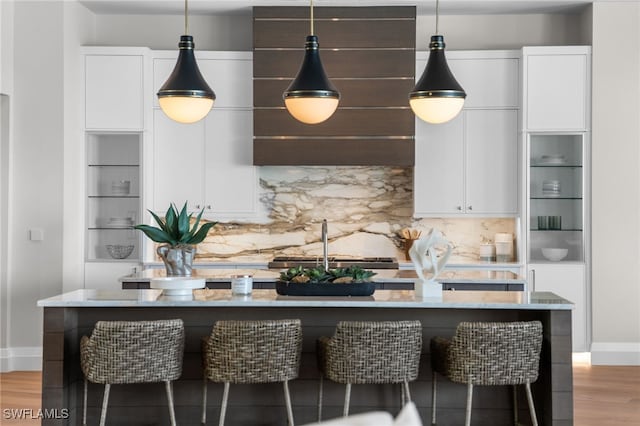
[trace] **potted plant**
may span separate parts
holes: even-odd
[[[176,207],[172,202],[163,219],[150,210],[148,210],[157,223],[158,227],[142,224],[137,225],[133,228],[139,230],[153,241],[161,244],[156,251],[165,264],[167,276],[190,276],[192,272],[192,265],[196,250],[196,245],[203,241],[209,231],[217,222],[200,223],[204,209],[198,214],[192,227],[191,224],[192,213],[187,214],[187,204],[186,202],[179,213]]]
[[[371,278],[376,274],[372,271],[365,270],[358,266],[325,270],[323,266],[319,266],[312,268],[306,268],[299,266],[282,271],[276,285],[277,294],[290,295],[302,295],[311,296],[315,295],[332,296],[370,296],[375,290],[375,283],[371,282]]]

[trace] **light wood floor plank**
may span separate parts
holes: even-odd
[[[574,365],[574,425],[579,426],[626,426],[640,424],[640,367],[622,366],[602,366]],[[5,409],[31,409],[35,413],[40,408],[41,396],[41,372],[11,372],[0,374],[0,424],[5,425],[36,425],[41,423],[38,419],[7,419]]]

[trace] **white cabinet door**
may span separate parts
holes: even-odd
[[[470,213],[493,214],[516,214],[518,210],[518,153],[517,110],[467,110],[465,114],[466,180],[466,211]]]
[[[506,107],[517,108],[519,104],[519,59],[515,58],[485,57],[478,57],[478,55],[488,55],[492,52],[451,52],[447,55],[449,66],[457,81],[461,84],[467,95],[465,102],[465,108],[495,108]]]
[[[415,216],[444,214],[448,215],[462,213],[464,206],[464,196],[463,192],[464,184],[464,112],[450,122],[435,125],[416,119],[415,159],[414,176],[414,204]]]
[[[87,54],[85,58],[85,129],[140,130],[144,129],[144,84],[144,66],[144,57],[140,55],[93,55]]]
[[[588,105],[589,101],[590,59],[588,47],[549,48],[548,52],[543,48],[524,48],[525,98],[525,128],[529,130],[586,130],[589,126],[588,118],[589,110]]]
[[[205,119],[206,135],[205,198],[207,209],[206,213],[208,217],[218,219],[230,219],[249,216],[255,213],[257,200],[257,183],[256,168],[252,164],[253,131],[252,120],[253,115],[252,110],[238,110],[218,109],[214,108]]]
[[[137,263],[97,262],[87,262],[85,265],[85,274],[84,289],[116,290],[122,289],[122,285],[119,278],[133,273],[135,268],[139,268],[141,266]]]
[[[179,210],[186,200],[190,212],[203,208],[204,192],[203,186],[204,180],[204,154],[205,124],[204,120],[191,124],[182,124],[169,119],[160,109],[154,109],[154,141],[153,197],[152,210],[158,213],[165,213],[171,202],[175,203]]]
[[[587,351],[587,329],[588,311],[586,295],[585,264],[529,264],[529,279],[531,291],[550,291],[566,299],[575,304],[572,314],[572,329],[573,351],[578,352],[582,352]]]

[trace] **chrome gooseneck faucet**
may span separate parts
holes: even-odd
[[[321,234],[322,232],[323,254],[323,266],[325,270],[325,271],[329,270],[328,247],[328,227],[327,220],[323,219],[322,225],[322,229]]]

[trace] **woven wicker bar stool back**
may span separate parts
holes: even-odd
[[[146,321],[97,321],[91,337],[83,336],[80,343],[81,368],[84,375],[83,425],[86,425],[87,409],[87,382],[105,384],[100,422],[101,426],[105,425],[110,388],[111,384],[151,383],[164,382],[167,396],[171,424],[176,425],[171,382],[181,377],[185,335],[183,322],[180,318],[170,320]]]
[[[417,379],[422,345],[422,328],[420,321],[343,321],[338,323],[333,338],[322,337],[317,340],[318,363],[321,374],[319,386],[318,409],[318,421],[321,421],[322,415],[323,378],[346,385],[343,415],[348,416],[351,390],[351,384],[378,384],[401,383],[401,401],[402,405],[411,400],[408,382]]]
[[[219,421],[220,426],[224,425],[230,384],[242,384],[283,382],[289,424],[293,426],[294,422],[288,382],[298,377],[302,342],[301,320],[297,319],[288,319],[284,320],[234,321],[217,321],[209,338],[203,338],[202,347],[204,370],[202,412],[202,424],[206,424],[207,388],[208,380],[224,384],[223,397]]]
[[[436,372],[457,383],[467,384],[467,397],[465,425],[470,426],[473,389],[473,385],[513,385],[514,424],[518,426],[518,415],[516,385],[525,385],[532,424],[538,426],[530,384],[537,381],[542,340],[542,325],[540,321],[531,321],[527,322],[462,322],[458,326],[452,340],[436,337],[431,340],[431,363],[433,372],[432,393],[432,424],[436,425]]]

